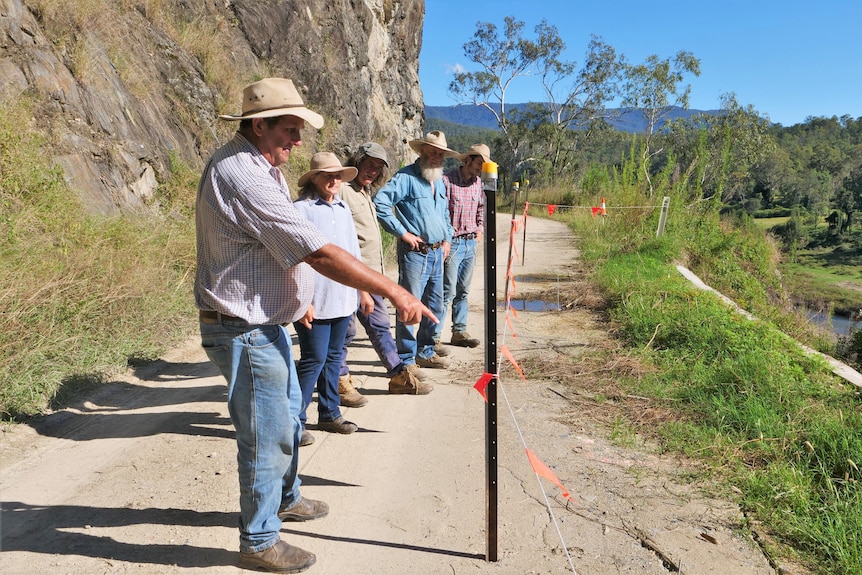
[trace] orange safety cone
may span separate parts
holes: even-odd
[[[606,214],[606,206],[605,199],[603,196],[601,203],[601,212],[604,217]]]

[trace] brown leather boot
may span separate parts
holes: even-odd
[[[450,359],[446,357],[441,357],[439,354],[435,353],[433,355],[427,358],[417,357],[416,362],[421,368],[440,369],[448,369],[451,363]]]
[[[427,371],[422,370],[417,364],[413,363],[412,364],[408,364],[403,368],[408,370],[420,381],[424,381],[428,379]]]
[[[347,407],[361,407],[367,404],[368,399],[357,391],[353,383],[352,376],[349,374],[339,377],[338,391],[340,398],[340,405]]]
[[[481,343],[479,339],[473,338],[466,332],[453,332],[451,339],[451,345],[463,347],[467,347],[472,348],[478,347]]]
[[[298,547],[292,546],[280,539],[275,545],[258,552],[240,552],[240,567],[251,570],[262,570],[280,573],[299,573],[311,567],[316,561],[315,555]]]
[[[445,357],[450,355],[450,351],[439,341],[435,341],[434,349],[435,353],[441,357]]]
[[[414,372],[408,366],[390,379],[389,386],[389,394],[401,394],[424,395],[430,393],[433,389],[433,385],[429,383],[420,381],[414,374]]]

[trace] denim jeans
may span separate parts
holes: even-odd
[[[283,326],[250,326],[244,322],[224,320],[221,324],[200,323],[202,345],[211,361],[216,365],[227,380],[228,388],[227,398],[230,417],[236,432],[240,504],[240,551],[253,552],[265,550],[278,542],[282,523],[277,516],[278,508],[290,506],[299,501],[298,452],[301,430],[298,415],[303,402],[292,356],[291,337]]]
[[[301,356],[297,364],[297,371],[302,392],[302,406],[299,417],[304,429],[307,418],[307,408],[311,401],[316,385],[318,393],[318,421],[332,421],[341,417],[338,389],[338,380],[345,337],[351,316],[322,320],[313,320],[311,330],[298,322],[294,323],[300,346]]]
[[[349,374],[349,368],[347,364],[348,347],[355,337],[356,333],[356,319],[361,323],[377,355],[387,371],[386,376],[391,378],[402,370],[403,365],[391,332],[391,326],[388,307],[384,298],[375,294],[370,294],[374,304],[374,308],[371,314],[367,315],[360,310],[351,316],[343,349],[339,374],[343,376]]]
[[[399,284],[423,303],[442,321],[443,289],[443,249],[439,247],[435,249],[429,249],[427,253],[410,251],[405,242],[398,241]],[[415,357],[429,358],[434,354],[434,342],[435,324],[424,316],[414,336],[414,326],[407,326],[396,317],[395,339],[398,352],[402,362],[406,365],[415,363]]]
[[[476,246],[476,239],[462,239],[454,238],[451,245],[449,256],[444,263],[443,304],[443,311],[435,331],[435,340],[439,341],[442,335],[444,322],[450,306],[452,306],[452,333],[465,332],[467,328],[467,320],[469,308],[468,298],[470,285],[475,264]]]

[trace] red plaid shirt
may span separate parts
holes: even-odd
[[[464,182],[459,168],[454,168],[444,172],[443,179],[445,185],[451,222],[454,229],[454,236],[458,236],[473,233],[483,233],[484,227],[484,214],[485,196],[481,178],[477,177],[471,182]]]

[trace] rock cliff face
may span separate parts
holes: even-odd
[[[216,120],[219,113],[238,113],[243,86],[264,76],[292,77],[308,105],[326,117],[326,124],[319,134],[307,129],[303,146],[306,157],[319,148],[342,154],[370,138],[384,144],[394,161],[412,159],[407,142],[423,132],[424,114],[417,70],[425,3],[418,0],[43,0],[0,0],[0,90],[4,99],[31,98],[36,104],[36,125],[48,133],[68,182],[81,196],[90,211],[104,214],[150,206],[158,183],[169,177],[173,158],[197,168],[237,126]]]

